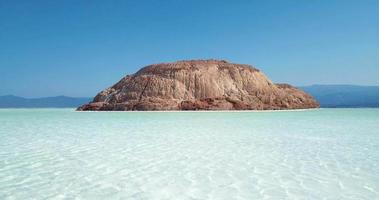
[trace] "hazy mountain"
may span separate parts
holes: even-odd
[[[321,107],[379,107],[379,86],[367,86],[345,85],[311,85],[313,86],[298,87],[302,89],[306,92],[312,95],[315,99],[319,101]]]
[[[322,107],[379,107],[379,86],[366,86],[344,85],[313,85],[311,86],[299,87],[319,101]],[[63,96],[40,98],[26,98],[10,95],[0,96],[0,108],[46,108],[50,107],[54,108],[77,107],[92,100],[92,98],[88,97],[79,98]]]
[[[80,98],[61,96],[52,97],[38,98],[25,98],[12,95],[7,95],[5,96],[0,96],[0,108],[50,108],[48,107],[55,108],[59,108],[78,107],[78,106],[91,100],[93,98],[86,98],[88,97]]]

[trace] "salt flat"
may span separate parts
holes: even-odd
[[[314,110],[270,112],[76,112],[71,109],[0,109],[0,199],[250,199],[379,199],[379,109],[320,109]]]

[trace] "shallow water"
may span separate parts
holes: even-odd
[[[379,109],[325,109],[304,111],[266,112],[76,112],[71,109],[0,109],[0,199],[182,199],[362,199],[379,199]]]

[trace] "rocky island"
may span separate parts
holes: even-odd
[[[191,60],[169,63],[154,64],[144,67],[134,74],[126,76],[114,85],[100,92],[90,103],[81,106],[76,110],[83,111],[91,110],[96,111],[165,110],[265,110],[296,109],[315,108],[319,107],[319,103],[306,93],[299,89],[287,84],[276,84],[271,81],[259,70],[249,65],[232,63],[222,60]]]

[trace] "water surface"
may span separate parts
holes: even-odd
[[[357,199],[379,199],[379,109],[324,109],[304,111],[266,112],[76,112],[72,109],[0,109],[0,199],[177,199]]]

